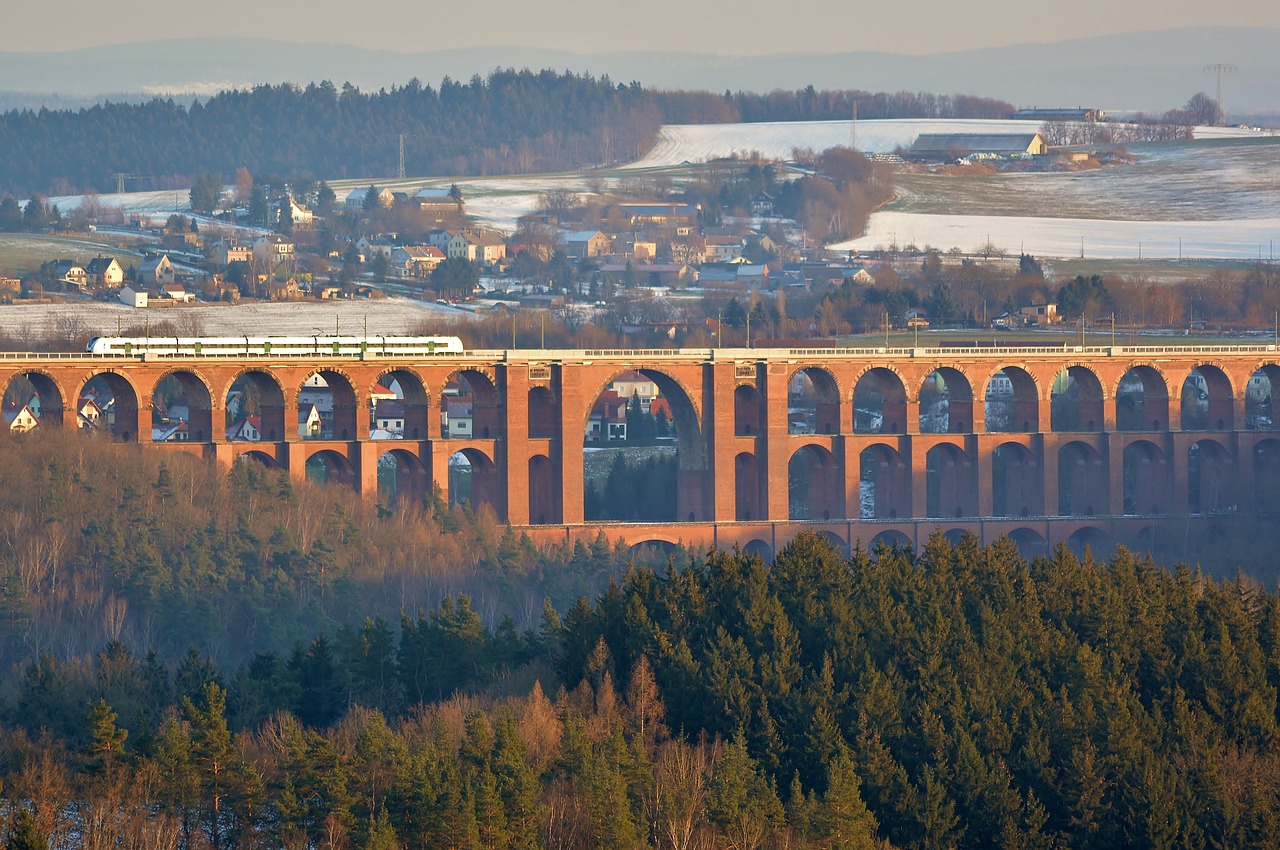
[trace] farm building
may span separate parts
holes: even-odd
[[[1016,110],[1010,117],[1014,120],[1033,120],[1042,122],[1049,121],[1068,121],[1088,123],[1096,123],[1106,120],[1106,114],[1102,109],[1077,107],[1079,108],[1028,108]]]
[[[1027,154],[1040,155],[1047,153],[1047,145],[1038,133],[1022,134],[920,134],[912,146],[907,157],[919,161],[945,162],[970,157],[1007,157]]]

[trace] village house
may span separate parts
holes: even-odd
[[[248,416],[228,426],[227,431],[227,439],[234,441],[258,441],[262,440],[261,425],[261,418],[257,416]]]
[[[273,270],[294,257],[295,245],[291,240],[279,234],[266,234],[255,240],[253,244],[253,257],[266,268]]]
[[[34,396],[28,403],[11,408],[6,406],[3,412],[3,421],[11,433],[26,433],[38,427],[38,416],[32,404],[38,405],[38,396]]]
[[[588,420],[586,434],[586,443],[597,443],[621,442],[626,440],[627,434],[626,409],[628,400],[623,398],[614,390],[608,389],[597,398]]]
[[[599,230],[584,230],[566,233],[563,237],[562,244],[567,255],[579,260],[583,260],[608,254],[612,249],[611,239]]]
[[[412,202],[417,204],[421,212],[438,220],[463,213],[465,202],[460,192],[454,188],[426,187],[418,191],[412,198]]]
[[[390,254],[390,260],[392,267],[401,278],[424,278],[429,276],[433,270],[446,259],[441,250],[433,246],[399,246],[393,249]]]
[[[209,259],[218,266],[224,267],[236,262],[249,262],[253,255],[252,246],[228,240],[220,240],[212,246],[208,253]]]
[[[629,226],[641,224],[680,224],[691,225],[697,222],[700,211],[699,206],[682,203],[619,203],[606,208],[606,218],[618,217]]]
[[[149,294],[145,288],[138,284],[131,284],[122,287],[119,292],[118,296],[121,303],[127,306],[135,308],[145,308],[148,306]]]
[[[491,265],[506,257],[506,245],[501,236],[490,232],[460,231],[448,242],[447,258],[460,258],[484,265]]]
[[[54,261],[53,272],[55,279],[65,285],[78,288],[82,288],[86,285],[88,276],[86,268],[73,260],[62,259]]]
[[[148,254],[139,265],[135,273],[135,282],[146,288],[158,287],[164,284],[174,283],[176,274],[174,267],[167,254]]]
[[[350,191],[344,201],[344,206],[351,210],[360,210],[365,208],[370,189],[373,189],[378,205],[384,208],[390,208],[394,203],[395,198],[393,192],[389,189],[373,187],[359,187]]]
[[[276,215],[283,218],[282,213],[287,209],[294,227],[306,229],[314,225],[314,212],[299,203],[291,197],[280,198],[276,205]]]
[[[182,284],[178,283],[167,283],[160,286],[156,294],[158,301],[167,301],[178,304],[187,304],[196,302],[196,295],[192,292],[188,292]]]
[[[87,264],[86,269],[88,284],[93,287],[114,289],[122,285],[124,278],[124,270],[115,257],[98,257],[93,259]]]
[[[755,196],[751,202],[751,214],[759,216],[769,216],[773,214],[774,208],[774,198],[769,194],[762,191]]]

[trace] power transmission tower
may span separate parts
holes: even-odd
[[[1222,120],[1225,124],[1226,116],[1223,99],[1223,79],[1224,73],[1239,71],[1235,65],[1227,63],[1214,63],[1205,65],[1203,71],[1206,72],[1216,72],[1217,78],[1217,103],[1219,112]]]
[[[405,138],[404,134],[399,134],[399,152],[398,177],[401,179],[405,178],[405,155],[404,146]]]
[[[124,194],[126,190],[125,185],[126,179],[131,179],[140,176],[132,173],[117,172],[111,176],[116,180],[117,188],[116,190],[117,194]]]
[[[858,106],[857,99],[854,97],[852,107],[851,143],[851,148],[857,151],[857,134]]]

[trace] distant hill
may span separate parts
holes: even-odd
[[[895,91],[969,92],[1026,106],[1097,105],[1109,110],[1160,111],[1182,105],[1195,91],[1215,92],[1216,78],[1202,69],[1209,63],[1231,63],[1239,69],[1226,78],[1225,102],[1229,115],[1280,114],[1280,50],[1280,29],[1213,28],[1160,31],[919,56],[859,51],[838,54],[742,56],[658,52],[580,53],[505,47],[442,50],[408,54],[346,46],[219,38],[176,40],[57,53],[0,53],[0,108],[30,107],[32,93],[56,94],[61,107],[108,93],[193,93],[208,95],[225,87],[281,82],[348,81],[366,90],[401,84],[415,77],[433,86],[446,76],[463,81],[498,67],[569,70],[662,88],[764,91],[807,87]]]

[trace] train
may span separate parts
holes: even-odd
[[[94,337],[87,343],[86,350],[89,354],[105,356],[242,356],[265,357],[350,356],[366,354],[394,356],[426,356],[464,353],[464,347],[460,338],[453,336],[324,336],[302,337],[268,336],[260,337]]]

